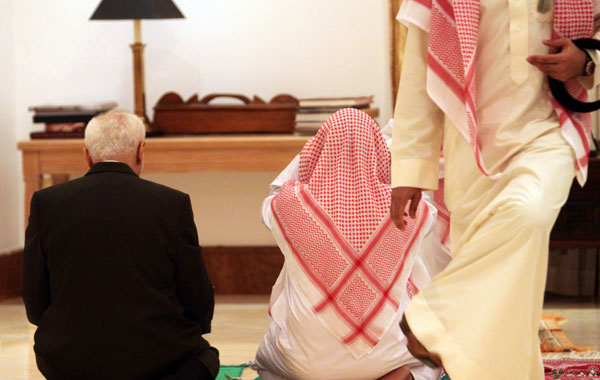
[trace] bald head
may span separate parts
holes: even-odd
[[[89,167],[98,162],[107,161],[118,161],[128,164],[139,176],[142,167],[145,131],[145,127],[140,118],[133,114],[119,111],[109,111],[93,118],[88,124],[85,131],[85,151]]]

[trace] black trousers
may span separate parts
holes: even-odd
[[[209,350],[205,350],[201,352],[196,352],[185,356],[181,359],[177,361],[160,375],[154,376],[146,380],[214,380],[218,373],[219,368],[218,355],[213,352],[218,350],[211,347]],[[36,360],[38,367],[47,380],[79,380],[78,376],[66,378],[62,376],[55,376],[49,367],[45,365],[45,361],[38,355],[36,355]],[[205,365],[204,361],[208,361]],[[210,371],[208,366],[211,367]]]
[[[218,373],[218,366],[215,373],[215,369],[209,370],[207,366],[203,361],[205,361],[207,356],[212,357],[212,350],[216,351],[217,350],[211,347],[211,349],[193,353],[183,358],[177,362],[167,370],[165,375],[159,378],[161,380],[214,380]]]

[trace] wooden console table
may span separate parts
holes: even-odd
[[[279,172],[301,149],[309,137],[287,135],[224,135],[220,136],[172,137],[151,138],[146,140],[144,173],[198,172],[203,171]],[[206,247],[205,256],[213,281],[221,293],[248,293],[248,284],[252,283],[253,292],[268,293],[282,265],[282,258],[277,249],[270,247],[249,248],[245,247]],[[591,159],[588,183],[582,190],[575,182],[568,201],[561,212],[551,237],[551,248],[557,249],[578,248],[600,248],[600,157]],[[22,151],[25,188],[25,225],[28,219],[30,200],[34,192],[42,188],[42,175],[47,174],[60,177],[70,174],[84,174],[87,170],[83,152],[83,139],[73,140],[35,140],[18,142],[18,149]],[[235,268],[241,262],[247,266],[259,264],[260,276],[246,278],[237,273],[220,273],[228,268]]]
[[[222,172],[227,171],[254,172],[280,172],[305,144],[309,137],[289,135],[213,135],[209,136],[175,137],[164,137],[150,138],[146,140],[144,167],[143,173],[199,172],[204,171]],[[83,151],[83,139],[39,140],[22,141],[18,143],[18,149],[22,151],[25,188],[25,225],[27,225],[31,196],[42,187],[42,178],[44,174],[56,175],[83,174],[88,170]]]
[[[144,173],[198,172],[202,171],[279,172],[297,154],[309,138],[305,136],[283,135],[213,135],[207,136],[150,138],[146,140]],[[582,189],[574,182],[569,200],[563,209],[552,234],[552,248],[558,249],[575,248],[600,248],[600,156],[590,159],[589,177],[587,185]],[[82,174],[88,170],[83,153],[83,139],[68,139],[63,140],[38,140],[20,141],[17,148],[23,152],[23,172],[25,184],[25,224],[27,221],[31,197],[35,191],[41,189],[43,174],[59,175]]]

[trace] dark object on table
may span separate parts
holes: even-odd
[[[45,123],[45,132],[77,132],[77,131],[81,132],[85,130],[86,123],[82,122],[77,122],[73,123]]]
[[[197,94],[185,101],[176,93],[170,92],[162,96],[154,108],[155,112],[152,126],[154,130],[162,131],[168,134],[181,133],[193,134],[214,133],[293,133],[295,119],[298,108],[298,100],[290,95],[276,95],[268,104],[256,95],[251,101],[247,96],[236,94],[211,94],[198,101]],[[244,104],[210,104],[211,101],[218,98],[233,98],[241,100]]]
[[[310,136],[315,135],[324,122],[334,113],[343,108],[355,108],[360,109],[374,119],[379,117],[379,109],[373,106],[374,95],[368,96],[346,97],[305,98],[299,100],[299,109],[296,118],[295,133],[298,135],[305,135]]]
[[[65,139],[80,138],[84,138],[84,131],[80,131],[64,132],[59,131],[55,132],[39,131],[30,133],[30,139]]]
[[[84,130],[79,130],[77,131],[66,132],[60,131],[53,132],[51,131],[39,131],[30,133],[30,139],[72,139],[77,138],[81,139],[84,138],[85,134]],[[152,131],[150,132],[146,132],[146,138],[151,138],[164,136],[164,132],[158,132]]]
[[[48,124],[65,123],[74,123],[81,122],[86,124],[95,116],[105,111],[89,113],[36,113],[33,117],[33,123],[44,123]]]
[[[33,106],[28,109],[34,112],[33,119],[33,123],[60,124],[65,124],[82,123],[86,124],[95,116],[101,113],[108,111],[118,106],[116,102],[105,102],[101,103],[72,105],[49,105]],[[47,128],[48,132],[54,131]]]
[[[300,107],[304,109],[326,108],[330,108],[338,109],[350,107],[357,108],[364,108],[369,107],[373,102],[374,98],[373,94],[368,96],[342,97],[332,97],[310,98],[304,98],[299,100]]]

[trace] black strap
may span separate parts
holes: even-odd
[[[567,109],[580,113],[586,113],[595,111],[600,109],[600,100],[588,103],[580,101],[572,97],[565,88],[564,83],[558,80],[549,77],[549,83],[550,89],[555,99],[563,106]],[[591,49],[600,50],[600,41],[595,39],[588,38],[578,39],[572,41],[579,49]]]

